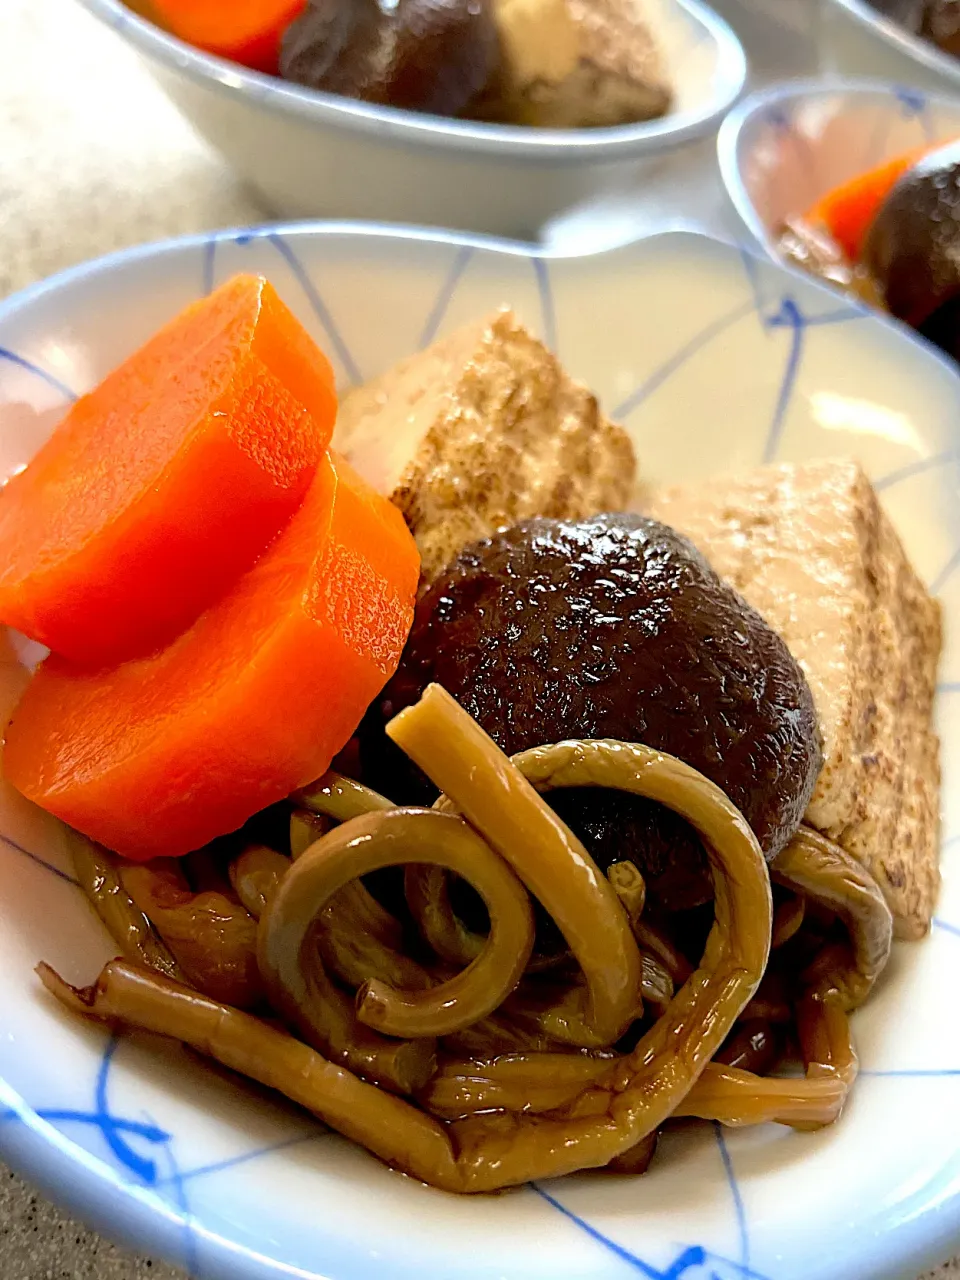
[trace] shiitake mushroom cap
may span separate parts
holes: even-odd
[[[869,231],[863,251],[863,263],[877,282],[887,311],[956,355],[960,346],[960,330],[955,323],[956,301],[960,296],[960,141],[951,143],[928,154],[900,178],[883,203]]]
[[[499,63],[499,42],[489,0],[338,0],[310,0],[304,13],[286,30],[281,47],[280,72],[283,78],[313,88],[373,103],[441,115],[458,115],[487,86]]]

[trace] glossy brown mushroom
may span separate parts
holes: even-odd
[[[324,91],[379,104],[441,115],[458,115],[486,85],[498,62],[498,43],[494,22],[487,0],[355,0],[311,0],[303,14],[288,28],[282,43],[280,68],[283,78]]]
[[[892,314],[956,358],[960,357],[960,141],[931,152],[903,175],[883,203],[868,234],[863,253],[863,263],[879,285],[883,305]]]

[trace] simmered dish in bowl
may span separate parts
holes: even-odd
[[[812,208],[785,222],[778,245],[786,260],[890,313],[952,356],[960,360],[960,216],[960,142],[923,145],[849,181],[822,197]]]
[[[376,0],[265,0],[239,7],[188,0],[146,0],[131,7],[194,47],[306,87],[371,103],[445,116],[546,128],[581,128],[623,125],[661,117],[670,110],[673,94],[659,36],[642,0],[402,0],[389,4]]]
[[[919,939],[928,928],[938,885],[938,749],[930,716],[940,640],[940,619],[859,466],[843,459],[761,470],[643,496],[643,515],[632,511],[636,465],[629,438],[508,311],[447,337],[335,404],[329,365],[263,279],[240,276],[188,310],[76,405],[33,461],[8,483],[0,530],[11,566],[0,584],[0,616],[50,646],[5,734],[4,773],[24,794],[73,826],[76,870],[122,953],[90,988],[75,988],[44,967],[46,985],[77,1014],[168,1034],[284,1093],[400,1170],[449,1191],[477,1192],[589,1167],[641,1173],[671,1117],[818,1127],[836,1119],[857,1074],[848,1014],[867,998],[889,955],[892,935]],[[215,509],[195,498],[215,487]]]

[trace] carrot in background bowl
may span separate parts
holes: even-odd
[[[0,496],[0,619],[71,660],[97,666],[141,655],[171,640],[238,579],[299,506],[329,442],[337,409],[333,373],[324,355],[264,279],[240,275],[182,313],[72,408],[28,467],[10,480]]]
[[[321,465],[304,503],[282,534],[237,586],[170,646],[156,655],[99,672],[84,671],[55,656],[48,659],[28,686],[8,729],[3,756],[5,777],[26,796],[92,838],[133,860],[182,855],[239,826],[250,816],[322,774],[353,733],[367,707],[396,669],[411,623],[420,556],[399,511],[373,491],[339,458],[331,454]]]
[[[939,142],[925,144],[858,175],[830,191],[809,208],[803,216],[803,221],[814,227],[823,226],[841,248],[852,265],[859,261],[867,233],[881,206],[900,178],[926,155],[946,144]]]
[[[270,74],[277,74],[281,39],[285,30],[304,9],[307,0],[150,0],[151,16],[175,36],[209,53]]]

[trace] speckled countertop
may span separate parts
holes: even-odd
[[[264,215],[250,196],[202,145],[157,90],[134,57],[71,0],[0,0],[0,297],[74,262],[123,246],[175,234],[258,220]],[[159,1262],[133,1257],[66,1217],[0,1164],[0,1280],[178,1280],[180,1274]],[[960,1260],[923,1279],[960,1280]]]

